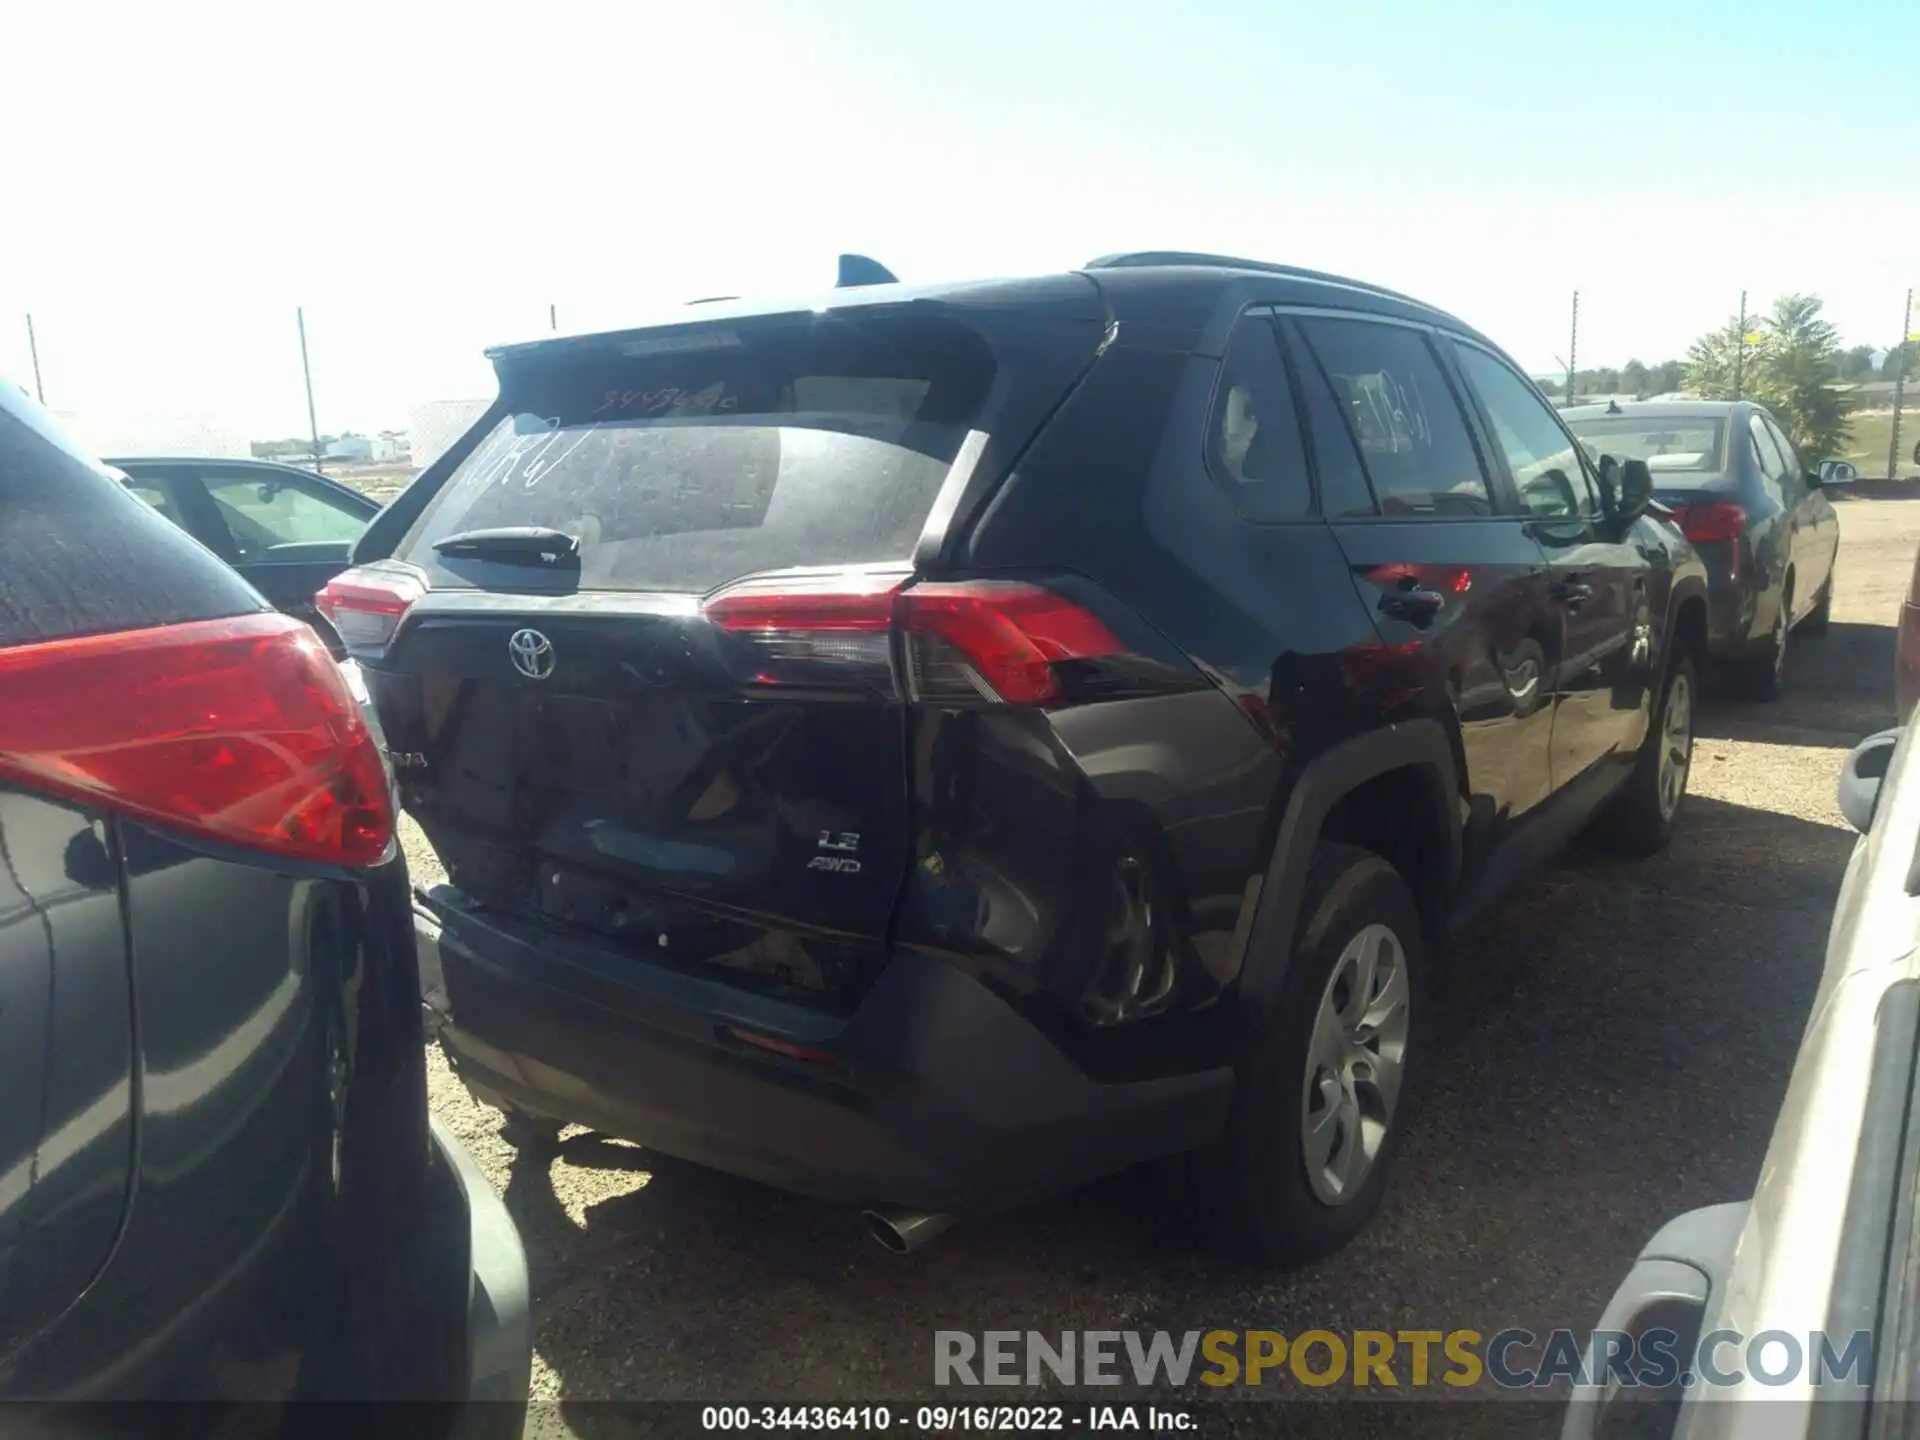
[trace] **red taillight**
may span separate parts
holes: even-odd
[[[1104,623],[1087,610],[1040,587],[1022,582],[929,583],[902,589],[901,575],[830,577],[800,583],[784,578],[750,582],[707,601],[704,612],[719,629],[752,642],[756,684],[796,684],[892,680],[891,636],[896,627],[904,634],[914,697],[1040,704],[1062,697],[1054,666],[1057,662],[1122,654],[1125,649]]]
[[[290,857],[360,866],[380,861],[392,840],[394,825],[387,774],[378,749],[337,665],[309,626],[291,617],[269,613],[162,628],[66,639],[0,650],[0,776],[167,827]]]
[[[329,581],[315,597],[315,603],[351,653],[376,653],[385,648],[408,609],[426,593],[424,583],[404,573],[353,569]]]
[[[1676,516],[1687,539],[1694,543],[1738,540],[1744,533],[1748,516],[1742,506],[1729,502],[1706,502],[1676,508]]]
[[[1056,662],[1118,655],[1125,649],[1103,622],[1086,610],[1040,587],[1016,581],[921,585],[901,593],[899,609],[912,651],[915,694],[929,698],[970,695],[1018,704],[1041,704],[1060,698],[1062,692],[1053,666]]]

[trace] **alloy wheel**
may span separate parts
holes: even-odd
[[[1405,1071],[1410,1004],[1408,964],[1404,946],[1390,926],[1376,923],[1362,928],[1341,951],[1320,998],[1309,1045],[1302,1097],[1302,1149],[1306,1170],[1315,1196],[1330,1207],[1348,1203],[1361,1189],[1377,1161],[1394,1119]]]
[[[1669,683],[1667,700],[1661,724],[1658,781],[1658,802],[1662,821],[1671,820],[1684,795],[1690,768],[1692,737],[1691,731],[1692,691],[1689,674],[1682,670],[1674,674]]]

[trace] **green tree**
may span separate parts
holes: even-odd
[[[1850,434],[1851,397],[1834,387],[1841,355],[1836,327],[1823,317],[1821,299],[1808,293],[1780,297],[1763,321],[1755,398],[1768,405],[1800,453],[1816,460],[1839,453]]]
[[[1840,362],[1840,375],[1849,381],[1870,378],[1874,373],[1873,357],[1874,347],[1868,345],[1857,345],[1847,350]]]
[[[1647,389],[1650,373],[1647,367],[1637,359],[1630,359],[1620,372],[1620,378],[1623,389],[1639,398],[1649,393]]]
[[[1744,365],[1739,359],[1743,338],[1738,316],[1730,316],[1723,325],[1696,339],[1689,348],[1685,364],[1684,387],[1704,399],[1730,400],[1735,398],[1736,382],[1745,391],[1753,357],[1750,346]]]
[[[1748,398],[1768,406],[1802,454],[1818,459],[1835,454],[1849,434],[1850,397],[1833,387],[1841,356],[1836,328],[1823,318],[1820,298],[1806,293],[1780,297],[1769,312],[1750,321],[1746,339],[1736,316],[1696,340],[1687,353],[1686,388],[1706,399]]]
[[[1678,359],[1671,359],[1657,366],[1650,377],[1649,386],[1652,394],[1665,394],[1682,390],[1686,383],[1686,364]]]
[[[1892,380],[1898,378],[1904,368],[1910,377],[1912,373],[1911,359],[1914,347],[1910,342],[1903,342],[1892,347],[1884,357],[1880,372],[1883,379]]]

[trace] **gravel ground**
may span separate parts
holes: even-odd
[[[1635,864],[1577,850],[1540,873],[1452,949],[1451,977],[1438,999],[1443,1045],[1392,1192],[1374,1227],[1349,1251],[1304,1272],[1267,1276],[1231,1270],[1171,1233],[1150,1184],[1130,1175],[1006,1218],[964,1225],[913,1258],[892,1258],[862,1234],[854,1216],[573,1130],[555,1158],[521,1163],[497,1137],[498,1114],[474,1102],[433,1052],[432,1100],[505,1194],[527,1242],[537,1300],[536,1399],[532,1433],[601,1433],[590,1399],[857,1401],[930,1397],[933,1329],[1231,1328],[1546,1328],[1590,1324],[1644,1239],[1673,1213],[1749,1193],[1818,977],[1831,903],[1852,843],[1832,795],[1840,756],[1860,736],[1891,722],[1892,625],[1920,533],[1920,503],[1858,500],[1841,505],[1843,539],[1833,625],[1826,637],[1795,638],[1788,698],[1774,706],[1717,701],[1704,711],[1688,812],[1668,854]],[[417,879],[439,876],[431,851],[409,826],[407,845]]]

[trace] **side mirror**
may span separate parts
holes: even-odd
[[[1634,458],[1621,462],[1618,473],[1616,515],[1623,523],[1629,523],[1645,514],[1653,499],[1653,488],[1650,470],[1644,460]]]
[[[1852,484],[1858,477],[1857,468],[1849,462],[1830,460],[1820,462],[1816,472],[1808,477],[1808,483],[1816,487]]]
[[[1837,787],[1838,806],[1847,820],[1861,834],[1869,832],[1877,807],[1878,794],[1903,730],[1896,728],[1870,736],[1858,743],[1845,757]]]

